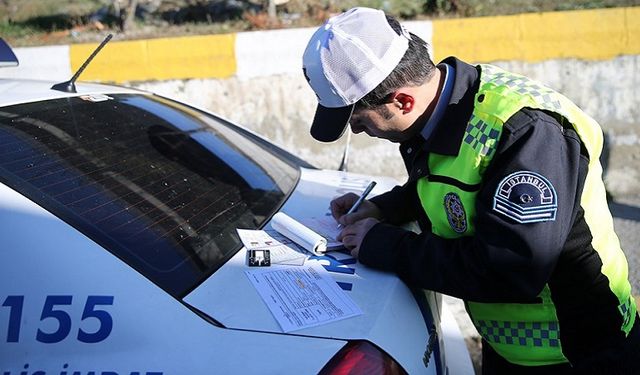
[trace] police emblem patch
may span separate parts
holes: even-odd
[[[555,190],[551,183],[544,177],[537,173],[529,171],[519,171],[509,175],[502,180],[498,186],[494,195],[493,206],[493,210],[519,223],[529,223],[549,221],[554,221],[556,217],[557,207],[557,199]]]
[[[467,223],[466,216],[463,205],[459,197],[456,193],[450,192],[445,195],[444,200],[444,206],[447,216],[448,221],[452,229],[457,233],[464,233],[467,228]]]

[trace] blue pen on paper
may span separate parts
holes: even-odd
[[[366,198],[371,191],[375,187],[376,183],[375,181],[371,181],[369,184],[350,209],[348,211],[345,215],[347,215],[356,212],[359,207]],[[338,227],[339,228],[343,225],[339,224]]]

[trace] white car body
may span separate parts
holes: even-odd
[[[89,236],[29,198],[20,184],[6,184],[9,173],[0,166],[0,352],[0,373],[5,374],[210,374],[313,374],[318,373],[350,342],[367,341],[387,354],[409,374],[473,374],[471,363],[461,334],[452,316],[436,293],[410,290],[396,275],[375,270],[359,264],[346,253],[330,253],[320,257],[310,255],[306,262],[319,262],[363,311],[362,315],[285,334],[248,278],[245,249],[241,248],[194,288],[179,298],[171,295]],[[294,217],[326,215],[331,198],[349,191],[360,192],[373,177],[342,172],[300,167],[299,179],[280,210]],[[78,84],[76,93],[67,93],[49,89],[56,82],[0,80],[0,132],[15,116],[8,107],[28,103],[83,96],[89,100],[104,101],[117,94],[148,97],[156,97],[149,93],[106,85]],[[396,182],[388,178],[374,177],[378,183],[372,194],[379,194],[391,188]]]

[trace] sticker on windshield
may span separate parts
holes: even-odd
[[[106,101],[113,98],[107,95],[101,94],[90,94],[88,95],[84,95],[80,96],[81,99],[87,101],[95,102],[99,102]]]

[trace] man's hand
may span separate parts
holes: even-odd
[[[346,248],[350,250],[353,257],[357,259],[363,239],[371,228],[379,222],[379,220],[372,218],[366,218],[358,221],[345,227],[339,235],[337,240],[341,241]]]
[[[332,200],[330,204],[331,212],[336,221],[342,225],[347,226],[365,218],[375,218],[381,220],[382,218],[382,214],[379,208],[373,203],[367,200],[364,200],[359,207],[356,212],[346,215],[349,210],[358,199],[358,195],[351,193],[346,194]]]

